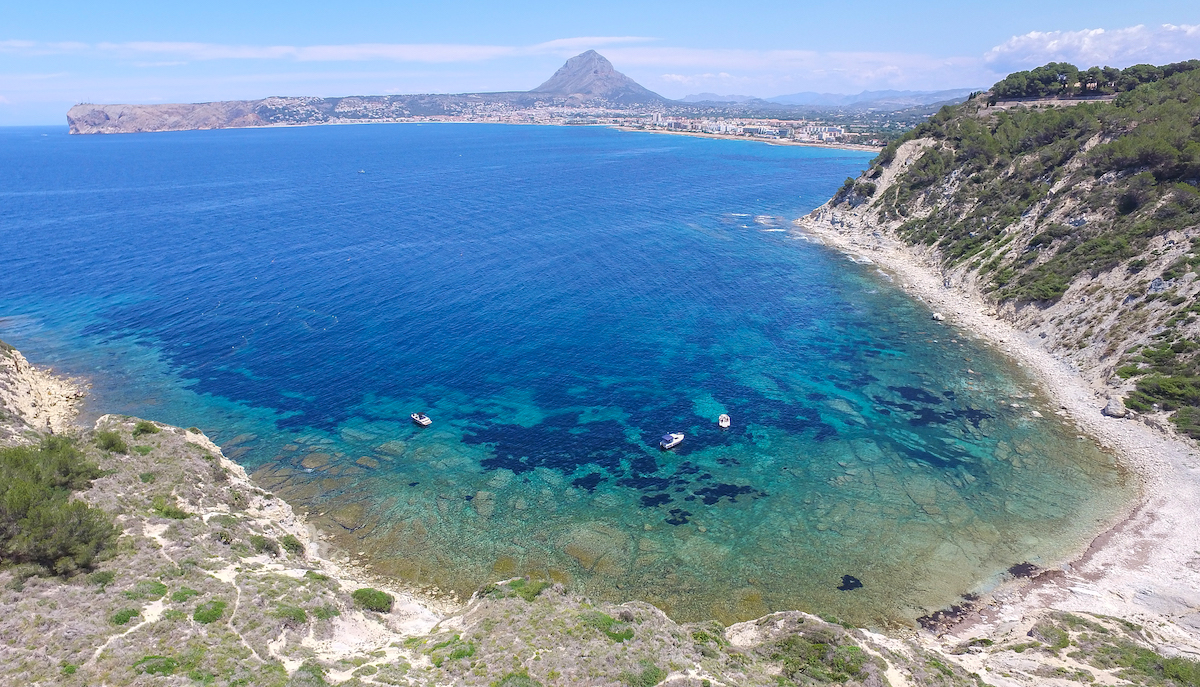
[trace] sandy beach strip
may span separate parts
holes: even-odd
[[[858,144],[797,141],[789,139],[773,139],[748,136],[709,133],[705,132],[669,130],[665,129],[647,129],[617,125],[610,125],[616,129],[622,131],[688,136],[702,138],[739,141],[748,141],[764,143],[772,145],[812,147],[851,150],[879,153],[883,147],[870,146]]]
[[[1028,625],[1029,618],[1045,609],[1092,612],[1126,618],[1157,627],[1167,646],[1180,652],[1200,654],[1200,452],[1193,443],[1169,430],[1158,430],[1140,421],[1107,417],[1100,412],[1107,400],[1103,389],[1092,387],[1078,371],[1041,347],[1034,339],[997,317],[995,309],[977,292],[945,285],[934,255],[893,238],[886,230],[861,221],[843,222],[834,210],[823,210],[793,223],[801,237],[820,243],[860,263],[866,258],[891,276],[895,283],[945,317],[943,325],[959,328],[987,343],[1033,374],[1050,398],[1066,412],[1082,434],[1092,437],[1102,448],[1109,449],[1140,481],[1141,497],[1126,508],[1120,517],[1058,571],[1002,587],[962,624],[952,629],[947,639],[1008,634]]]

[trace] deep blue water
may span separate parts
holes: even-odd
[[[560,580],[596,597],[648,599],[682,618],[742,619],[781,608],[805,608],[870,622],[904,621],[994,580],[1014,562],[1052,560],[1091,532],[1127,493],[1113,462],[1054,421],[1029,414],[1040,402],[1025,378],[983,348],[939,325],[874,270],[799,239],[789,222],[820,204],[870,160],[865,153],[563,127],[390,125],[72,137],[57,129],[0,129],[0,335],[35,360],[93,379],[92,409],[202,427],[269,487],[303,508],[350,551],[366,550],[377,570],[467,593],[486,580],[523,573]],[[655,442],[667,430],[687,433],[682,447],[661,453]],[[407,418],[417,409],[430,413],[435,425],[419,430]],[[838,589],[845,574],[863,581],[861,589]],[[734,417],[729,431],[714,424],[722,411]]]

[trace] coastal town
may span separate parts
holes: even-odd
[[[771,118],[673,115],[662,111],[651,112],[545,105],[518,109],[490,108],[450,115],[415,115],[404,120],[418,122],[461,122],[548,125],[607,125],[629,130],[641,130],[671,133],[703,134],[720,137],[738,137],[783,142],[823,144],[854,144],[877,147],[885,146],[888,140],[874,132],[866,130],[856,131],[848,127],[831,124],[821,119],[802,119],[790,120]]]
[[[898,125],[891,113],[878,113],[873,121],[837,123],[817,112],[785,111],[778,117],[763,117],[745,107],[682,107],[670,101],[624,104],[606,102],[579,103],[559,97],[517,97],[513,94],[470,94],[455,96],[429,95],[424,96],[352,97],[340,99],[331,113],[320,98],[265,98],[257,108],[270,121],[270,112],[293,123],[299,115],[304,122],[335,116],[339,123],[390,122],[443,123],[489,123],[531,125],[552,125],[611,126],[626,129],[812,144],[853,144],[880,148],[890,140],[889,129],[896,135],[909,127]]]

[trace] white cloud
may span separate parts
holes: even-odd
[[[860,90],[888,88],[922,90],[981,86],[995,82],[995,74],[977,57],[959,57],[941,58],[923,54],[872,52],[822,52],[798,50],[712,50],[658,46],[618,46],[604,51],[617,67],[651,88],[671,97],[681,96],[697,89],[756,94],[766,97],[804,90],[819,90],[831,92],[856,92]]]
[[[660,77],[663,81],[668,82],[691,86],[699,84],[710,84],[714,82],[727,83],[737,80],[729,73],[722,72],[720,73],[708,73],[688,75],[666,73]]]
[[[1200,56],[1200,25],[1165,25],[1075,31],[1037,31],[1014,37],[982,53],[943,57],[923,53],[740,49],[675,47],[642,36],[578,36],[522,45],[386,43],[311,45],[253,45],[155,41],[89,43],[0,40],[0,57],[61,56],[59,61],[44,60],[43,72],[67,68],[71,74],[5,74],[0,66],[0,90],[11,103],[47,100],[142,101],[157,98],[189,101],[257,97],[270,93],[313,94],[456,92],[521,89],[539,84],[559,60],[591,48],[599,50],[620,70],[646,86],[671,98],[702,91],[770,96],[805,91],[844,93],[881,89],[934,90],[961,87],[986,87],[1009,72],[1063,59],[1081,66],[1101,65],[1122,66],[1138,62],[1162,63]],[[248,75],[228,66],[236,61],[259,73]],[[370,71],[357,71],[352,65],[370,66]]]
[[[1122,67],[1137,63],[1159,64],[1200,57],[1200,25],[1164,25],[1147,27],[1143,25],[1111,30],[1097,29],[1066,31],[1032,32],[1012,38],[988,51],[983,58],[989,66],[1004,71],[1024,69],[1054,61],[1066,61],[1084,67],[1108,65]]]
[[[627,36],[623,37],[578,37],[558,39],[527,46],[452,44],[382,44],[378,43],[300,46],[281,45],[273,46],[237,45],[190,42],[166,42],[144,41],[119,43],[103,42],[94,45],[74,42],[44,43],[19,40],[0,41],[0,52],[33,56],[86,53],[128,59],[150,56],[174,59],[179,62],[223,60],[287,60],[317,62],[360,61],[385,61],[431,63],[478,62],[505,57],[547,54],[571,54],[592,48],[652,41],[652,38]],[[165,64],[168,60],[155,60],[153,64]]]
[[[592,49],[614,45],[651,42],[657,39],[647,37],[624,36],[626,37],[581,37],[561,39],[557,39],[531,46],[530,50],[540,52],[558,52],[562,51],[574,53],[588,49]]]

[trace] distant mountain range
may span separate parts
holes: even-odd
[[[760,103],[817,109],[841,109],[894,111],[909,108],[962,100],[972,92],[980,89],[951,89],[938,91],[885,90],[877,91],[865,91],[853,95],[828,93],[804,92],[767,98],[741,95],[720,95],[712,93],[704,93],[685,96],[680,102],[693,103]]]
[[[692,103],[704,102],[721,103],[742,103],[761,99],[755,96],[735,95],[721,95],[706,92],[704,93],[688,95],[681,99],[681,102]]]

